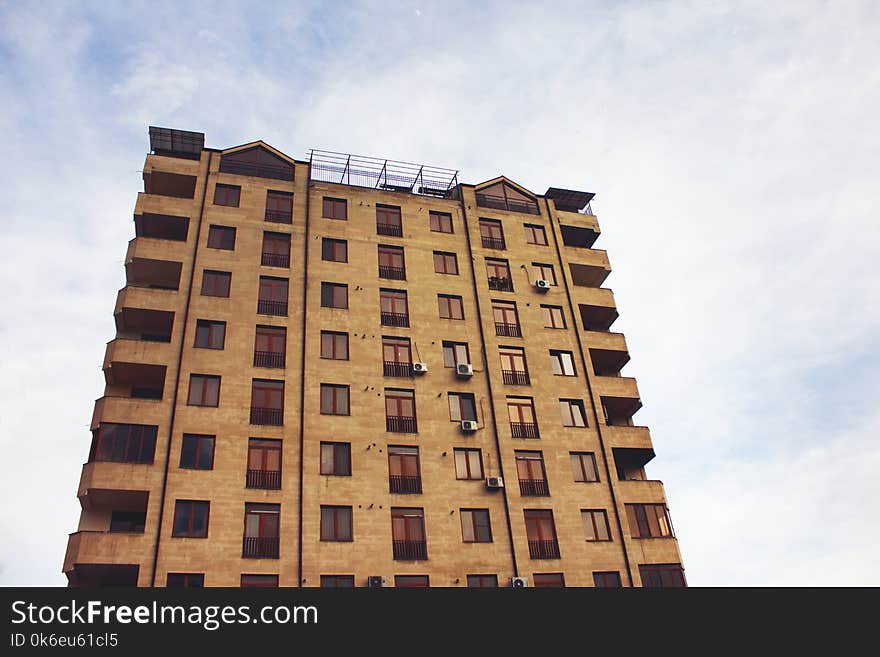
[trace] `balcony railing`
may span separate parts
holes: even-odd
[[[259,470],[248,469],[246,475],[246,488],[257,489],[276,490],[281,488],[281,471]]]
[[[389,482],[390,492],[400,494],[422,494],[422,485],[420,476],[390,475]]]
[[[268,266],[288,268],[290,264],[290,255],[281,253],[266,253],[262,253],[261,265]]]
[[[404,267],[389,266],[381,265],[379,267],[379,278],[398,280],[406,280],[406,271]]]
[[[549,488],[546,480],[519,480],[520,492],[522,496],[549,496]]]
[[[378,222],[377,225],[377,234],[389,236],[402,237],[402,224],[393,224]]]
[[[496,335],[510,337],[522,337],[521,327],[517,324],[512,324],[496,322],[495,321]]]
[[[381,323],[383,326],[404,327],[408,327],[410,326],[408,314],[404,313],[387,312],[381,311]]]
[[[513,292],[514,290],[512,280],[508,277],[488,277],[488,285],[490,290],[499,291],[504,291]]]
[[[292,211],[265,209],[265,221],[279,223],[284,223],[288,224],[292,223]]]
[[[250,424],[268,426],[283,426],[283,409],[266,408],[252,407],[250,411]]]
[[[503,250],[507,248],[506,247],[505,240],[502,238],[487,237],[489,236],[481,235],[482,243],[483,248],[499,250]]]
[[[427,550],[425,541],[405,541],[393,540],[393,558],[396,560],[427,560]]]
[[[288,301],[277,301],[265,300],[259,299],[258,304],[257,313],[265,315],[283,316],[287,316],[288,312]]]
[[[511,427],[512,437],[517,438],[540,438],[538,424],[534,423],[511,422]]]
[[[400,433],[416,433],[417,431],[416,417],[398,416],[386,416],[386,431]]]
[[[285,368],[286,356],[284,352],[254,351],[254,367],[277,368]]]
[[[558,542],[555,540],[541,540],[537,541],[529,540],[529,545],[530,557],[533,559],[555,559],[560,558]]]
[[[530,377],[528,371],[506,370],[502,370],[503,383],[507,385],[530,385]]]
[[[242,558],[279,558],[279,537],[243,537]]]
[[[407,363],[388,361],[384,361],[384,376],[391,377],[413,377],[413,372],[411,363]]]
[[[265,164],[238,162],[223,158],[220,165],[220,172],[242,175],[290,181],[294,180],[294,171],[292,166],[280,166]]]
[[[535,203],[528,201],[522,201],[511,199],[501,196],[476,193],[477,206],[484,207],[537,215],[539,212]]]

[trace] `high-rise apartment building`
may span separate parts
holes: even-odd
[[[647,478],[643,466],[655,456],[648,429],[632,422],[641,404],[635,380],[620,374],[629,357],[624,336],[610,329],[618,315],[612,291],[601,286],[610,272],[606,252],[592,248],[600,233],[589,193],[551,187],[541,196],[502,176],[477,185],[460,183],[453,170],[316,151],[306,161],[293,159],[260,141],[222,150],[205,148],[202,133],[150,127],[150,144],[125,263],[126,283],[115,301],[116,337],[108,343],[103,366],[107,388],[93,409],[91,446],[78,491],[82,509],[78,530],[70,536],[63,569],[71,585],[222,586],[684,586],[684,576],[661,482]]]

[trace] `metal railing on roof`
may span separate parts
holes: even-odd
[[[452,197],[458,183],[456,170],[378,158],[311,149],[308,154],[311,167],[311,180],[410,193],[438,197]]]

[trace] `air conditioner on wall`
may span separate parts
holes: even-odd
[[[512,588],[526,588],[530,586],[527,578],[523,577],[512,577],[510,584]]]
[[[456,374],[460,377],[465,378],[473,376],[473,366],[468,363],[459,363],[456,368]]]
[[[412,365],[413,372],[418,374],[422,374],[428,372],[428,367],[426,363],[414,362]]]
[[[546,280],[542,279],[535,280],[535,287],[540,291],[545,292],[549,290],[552,286],[550,282]]]
[[[461,427],[462,431],[469,432],[477,431],[478,427],[477,422],[474,420],[461,420]]]
[[[486,484],[487,488],[492,489],[500,489],[504,487],[503,481],[500,476],[489,476],[486,480]]]
[[[388,579],[384,576],[369,576],[367,584],[368,588],[377,588],[384,587],[388,586]]]

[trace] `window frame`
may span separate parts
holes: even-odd
[[[563,427],[571,428],[588,428],[589,426],[585,405],[582,399],[559,398]],[[578,424],[575,417],[574,408],[580,412],[580,418],[584,424]],[[565,416],[567,411],[571,418],[571,424],[567,423],[569,419]]]
[[[321,283],[321,307],[337,309],[348,309],[348,284],[323,281]],[[337,296],[344,293],[344,305],[335,305],[338,301]],[[325,301],[330,300],[331,305],[326,305]],[[329,299],[327,296],[329,289]]]
[[[219,375],[214,375],[191,373],[190,376],[187,400],[187,406],[207,407],[214,408],[219,407],[221,382],[222,377]],[[207,383],[216,381],[216,403],[197,403],[193,403],[193,386],[196,381],[200,381],[201,391],[200,400],[205,402],[208,397],[207,391],[208,389]]]
[[[573,478],[574,483],[596,483],[600,482],[600,476],[594,452],[569,452]],[[588,478],[590,474],[585,466],[587,462],[592,465],[592,473],[595,479]],[[583,479],[579,479],[578,476],[583,476]]]
[[[481,481],[485,479],[485,473],[482,458],[482,449],[478,448],[464,447],[453,449],[453,458],[456,475],[456,480],[465,481]],[[479,470],[478,476],[474,476],[474,474],[471,470],[473,465],[471,456],[476,454],[477,463]],[[467,476],[462,477],[459,467],[459,453],[463,458],[463,464],[465,467]]]
[[[183,433],[181,441],[180,456],[178,467],[181,469],[200,470],[213,470],[215,453],[216,439],[215,435]],[[184,464],[184,457],[187,446],[187,442],[196,442],[192,464]],[[204,451],[209,454],[209,464],[204,466],[201,463],[201,457]]]
[[[446,341],[442,341],[442,345],[445,368],[456,368],[460,364],[470,364],[469,344],[466,342]],[[467,360],[459,361],[458,359],[460,348],[463,348]],[[447,353],[448,348],[450,350],[453,357],[453,364],[448,364]]]
[[[229,298],[231,293],[231,283],[232,273],[224,271],[203,269],[202,284],[200,290],[200,295],[219,298]],[[225,294],[216,292],[223,292],[225,289]]]
[[[234,227],[216,224],[210,224],[206,244],[206,248],[234,251],[236,240],[236,228]],[[231,234],[231,244],[227,245],[226,244]]]
[[[348,263],[348,240],[328,237],[322,237],[322,253],[321,257],[322,261],[342,263]]]
[[[353,507],[349,505],[322,505],[320,507],[320,529],[319,534],[321,542],[344,542],[346,543],[354,541],[353,521]],[[332,534],[325,534],[325,514],[331,515],[333,523]],[[347,523],[345,522],[347,514]],[[347,531],[347,539],[345,536]]]
[[[351,443],[330,441],[321,441],[319,451],[319,474],[323,476],[352,476],[351,447]],[[330,448],[332,451],[332,471],[325,471],[324,467],[325,465],[325,448]],[[344,454],[347,461],[347,472],[341,471],[339,453],[341,450]]]
[[[347,220],[347,199],[323,196],[322,199],[322,217],[337,220]],[[340,214],[338,211],[341,206],[342,210]]]
[[[548,281],[551,286],[558,286],[558,282],[556,277],[555,270],[552,264],[532,262],[531,265],[531,272],[534,279],[540,279]]]
[[[225,349],[225,336],[227,323],[225,321],[202,319],[197,319],[193,348],[222,350]],[[219,346],[213,346],[212,343],[217,341],[217,337],[214,333],[219,333]],[[204,336],[206,344],[199,344],[200,336]]]
[[[322,330],[320,333],[320,358],[328,360],[338,360],[347,361],[350,359],[349,340],[349,336],[348,332],[329,331]],[[337,357],[339,338],[343,338],[345,356],[343,357]],[[331,347],[329,351],[330,355],[326,355],[325,348],[325,337],[330,339]]]
[[[493,535],[491,525],[491,516],[488,508],[461,508],[459,512],[463,543],[493,543]],[[478,519],[483,519],[485,523],[480,523]],[[480,534],[481,528],[486,533]]]
[[[452,220],[452,214],[450,213],[430,210],[429,213],[429,225],[431,232],[436,232],[446,234],[454,234],[454,228]],[[448,219],[448,230],[443,230],[444,225],[443,219]]]
[[[208,538],[209,531],[210,509],[210,501],[204,500],[176,499],[175,504],[172,526],[172,537],[177,538],[195,538],[204,539]],[[204,509],[204,535],[192,533],[196,514],[195,510]],[[178,533],[178,519],[180,516],[182,505],[188,505],[188,511],[187,534]]]
[[[534,224],[530,224],[523,224],[525,232],[527,244],[536,245],[542,245],[546,246],[549,245],[545,227],[542,225]],[[531,239],[537,235],[542,237],[543,241]]]
[[[459,270],[457,258],[457,254],[454,252],[436,251],[436,250],[431,253],[433,253],[434,272],[439,274],[450,275],[459,275]],[[438,259],[439,257],[439,262],[442,266],[438,269]]]
[[[554,330],[567,329],[567,324],[564,311],[562,306],[558,306],[546,304],[541,304],[541,308],[544,313],[544,328],[548,328]],[[557,316],[561,321],[561,326],[556,326],[556,320]],[[558,315],[553,312],[558,310]]]
[[[447,394],[451,422],[459,422],[467,420],[478,422],[477,411],[476,398],[473,393],[453,391]],[[472,410],[473,417],[467,417],[469,410]],[[453,400],[456,400],[455,408],[453,408]],[[470,402],[470,409],[465,405]]]
[[[587,542],[612,542],[612,538],[609,524],[607,511],[604,509],[580,509],[581,516]],[[604,538],[601,537],[602,533],[600,530],[604,530]],[[590,522],[588,527],[588,516]]]
[[[232,185],[221,183],[216,183],[215,188],[215,193],[213,199],[213,205],[232,207],[240,207],[241,189],[241,185]]]
[[[574,352],[566,350],[552,349],[549,351],[551,358],[552,369],[555,376],[578,377],[577,370],[575,365]],[[566,371],[566,356],[571,369],[570,373]]]
[[[463,302],[463,298],[459,295],[437,294],[439,319],[447,319],[455,321],[463,321],[465,317]],[[453,316],[456,305],[452,302],[457,302],[457,307],[460,313],[460,317]],[[444,305],[447,312],[450,313],[449,316],[444,316]]]

